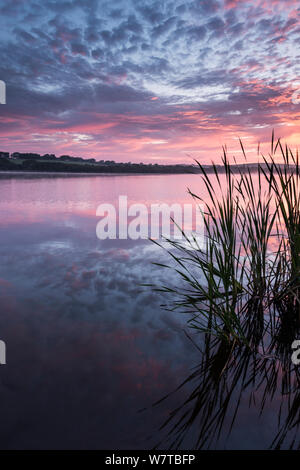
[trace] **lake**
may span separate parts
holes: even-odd
[[[0,339],[5,341],[7,349],[7,364],[0,366],[0,444],[2,449],[150,449],[162,438],[159,428],[179,399],[185,399],[185,389],[153,408],[153,403],[175,389],[199,362],[199,353],[184,332],[187,328],[185,315],[164,310],[161,306],[163,299],[149,288],[141,286],[146,283],[165,283],[166,272],[152,263],[164,260],[167,256],[163,250],[148,240],[100,240],[96,235],[98,205],[104,203],[117,204],[119,195],[127,195],[129,203],[191,203],[191,197],[187,193],[188,187],[202,197],[205,192],[199,175],[110,175],[103,176],[19,175],[2,175],[0,179],[0,247],[1,253],[0,276]],[[229,437],[222,435],[215,447],[231,449],[264,449],[270,444],[276,431],[277,409],[276,401],[266,407],[263,418],[259,419],[244,399],[240,404],[239,418]],[[189,448],[190,442],[188,436],[184,447]]]

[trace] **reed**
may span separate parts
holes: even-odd
[[[195,438],[195,448],[209,448],[215,436],[219,437],[229,409],[232,415],[230,431],[235,420],[242,395],[247,389],[250,394],[250,402],[254,400],[255,392],[260,391],[261,399],[258,407],[262,415],[267,400],[272,401],[275,395],[279,393],[278,430],[271,447],[280,449],[291,429],[297,434],[300,421],[298,413],[300,374],[291,361],[291,344],[300,332],[300,170],[298,154],[274,139],[273,132],[270,155],[262,157],[255,174],[250,170],[234,171],[224,147],[222,159],[225,176],[214,163],[212,175],[198,162],[202,181],[207,193],[205,199],[189,191],[195,202],[204,206],[205,246],[199,246],[196,236],[192,241],[183,233],[184,243],[167,238],[167,250],[172,260],[172,264],[158,264],[163,268],[175,270],[180,280],[176,285],[152,286],[154,290],[170,295],[164,307],[171,311],[178,311],[187,315],[187,323],[194,334],[188,336],[200,352],[200,363],[179,387],[191,386],[187,399],[172,412],[161,428],[168,430],[166,439],[170,446],[178,448],[183,444],[189,430],[197,423]],[[242,142],[239,142],[246,162],[247,158]],[[285,406],[287,417],[284,421],[282,417]],[[294,437],[291,446],[297,445]]]
[[[208,338],[215,336],[230,342],[242,342],[249,346],[258,345],[267,330],[272,332],[276,314],[293,306],[293,313],[297,309],[299,319],[300,277],[300,172],[298,156],[294,157],[290,149],[283,149],[279,139],[275,147],[272,138],[272,151],[268,159],[263,156],[263,164],[258,163],[256,173],[250,170],[246,171],[234,172],[225,147],[223,151],[222,161],[225,175],[213,163],[213,174],[208,174],[204,167],[198,162],[202,181],[208,195],[205,199],[190,191],[188,191],[197,203],[204,205],[205,247],[198,247],[195,237],[192,241],[183,233],[184,243],[167,238],[169,254],[176,266],[159,264],[161,267],[174,269],[181,278],[180,287],[172,286],[152,286],[154,290],[172,294],[172,300],[166,308],[189,314],[188,323],[193,329],[206,334]],[[276,163],[276,152],[280,148],[283,165]],[[247,160],[242,142],[240,142],[245,159]]]

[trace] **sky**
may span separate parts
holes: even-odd
[[[0,150],[63,154],[107,160],[155,163],[190,163],[194,157],[204,163],[220,160],[223,144],[237,159],[242,158],[237,139],[242,138],[250,160],[256,161],[257,142],[261,142],[261,148],[265,153],[269,150],[272,130],[295,150],[300,140],[300,72],[299,61],[300,27],[299,23],[300,5],[298,0],[194,0],[190,1],[116,0],[112,1],[98,0],[0,0],[0,79],[6,83],[6,104],[0,104]]]

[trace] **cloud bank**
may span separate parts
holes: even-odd
[[[207,163],[212,158],[218,160],[221,145],[227,143],[234,151],[238,136],[242,137],[255,158],[256,142],[268,142],[273,127],[295,147],[299,136],[300,105],[291,98],[300,85],[299,58],[299,3],[295,0],[238,0],[207,0],[183,2],[179,0],[159,2],[147,0],[118,0],[114,2],[87,0],[46,1],[42,2],[17,0],[10,3],[0,0],[0,79],[7,83],[7,104],[0,107],[0,150],[49,152],[121,161],[168,162],[187,162],[194,156]]]

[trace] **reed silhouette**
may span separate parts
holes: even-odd
[[[193,240],[185,236],[185,243],[167,238],[167,249],[172,261],[169,265],[158,264],[161,268],[175,270],[181,281],[173,285],[151,285],[154,290],[164,294],[166,298],[163,308],[172,311],[178,311],[187,315],[188,336],[199,351],[200,362],[173,394],[186,388],[187,398],[173,410],[160,429],[164,437],[156,445],[172,448],[184,447],[188,434],[196,449],[212,448],[223,433],[230,433],[239,415],[241,400],[248,396],[253,411],[263,416],[266,405],[272,403],[278,418],[273,441],[269,443],[270,448],[300,448],[300,441],[297,437],[300,415],[298,410],[300,405],[299,370],[291,359],[292,353],[291,344],[299,336],[300,322],[300,170],[298,154],[274,138],[273,132],[269,156],[261,156],[262,163],[258,163],[256,177],[251,170],[233,174],[225,147],[223,151],[223,163],[226,178],[220,176],[218,167],[214,165],[214,174],[208,174],[203,166],[198,162],[207,195],[205,199],[190,191],[192,197],[204,206],[205,245],[200,247],[195,236]],[[243,145],[240,140],[242,152],[246,163],[247,158]],[[158,401],[155,406],[168,399],[170,394]]]

